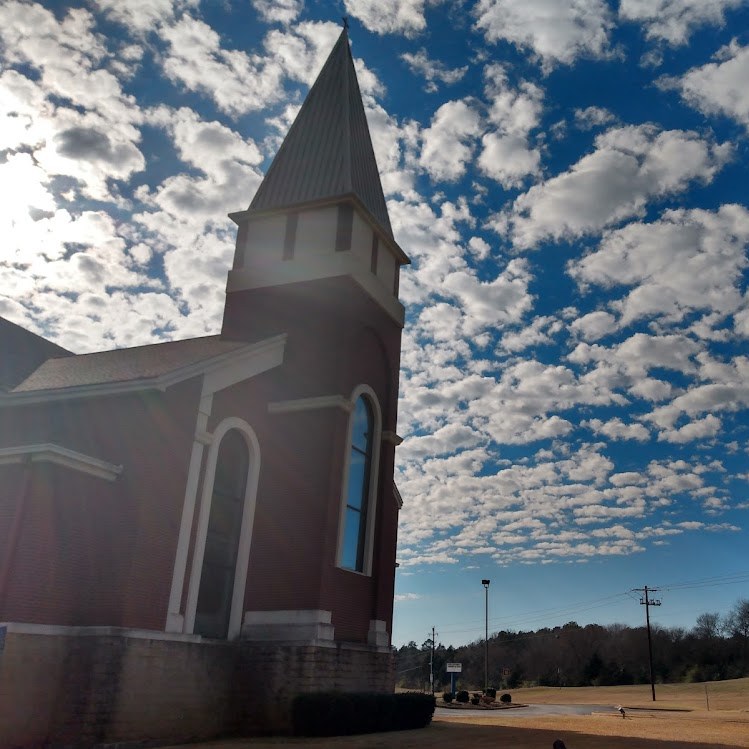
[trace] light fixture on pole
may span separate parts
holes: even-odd
[[[485,671],[484,690],[488,690],[488,591],[490,583],[490,579],[482,579],[482,584],[485,590]]]

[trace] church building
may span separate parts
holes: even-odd
[[[393,237],[345,28],[247,210],[229,214],[238,227],[234,263],[228,274],[223,324],[219,335],[78,355],[0,318],[0,746],[79,746],[143,740],[187,740],[237,732],[287,731],[290,701],[296,693],[315,690],[392,691],[394,683],[390,642],[399,497],[393,481],[401,333],[405,311],[398,298],[399,272],[410,261]]]

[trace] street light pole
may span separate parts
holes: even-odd
[[[483,579],[482,584],[485,590],[485,670],[484,691],[488,690],[488,591],[490,583],[490,579]]]

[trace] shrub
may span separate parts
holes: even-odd
[[[491,700],[495,700],[496,698],[496,690],[497,689],[490,687],[486,689],[484,693],[486,697],[490,698]]]
[[[456,701],[460,703],[469,703],[469,692],[465,690],[461,690],[457,692],[455,697]]]
[[[450,704],[453,700],[454,696],[452,692],[446,692],[448,691],[444,692],[442,696],[445,703]]]
[[[321,692],[297,695],[292,704],[292,722],[294,734],[304,736],[329,736],[422,728],[430,723],[435,707],[435,696],[418,693],[403,693],[397,694]]]
[[[508,693],[503,693],[500,697],[500,701],[505,704],[510,704],[511,702],[511,695]]]
[[[476,694],[473,694],[469,702],[473,705],[477,705],[480,703],[480,699],[481,699],[479,694],[475,693]]]

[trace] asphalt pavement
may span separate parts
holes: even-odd
[[[498,710],[492,710],[437,707],[435,711],[435,716],[445,717],[472,716],[481,716],[488,717],[492,715],[500,715],[504,717],[522,718],[527,717],[541,717],[553,715],[587,715],[596,712],[608,712],[615,713],[617,708],[611,705],[585,705],[537,704]]]

